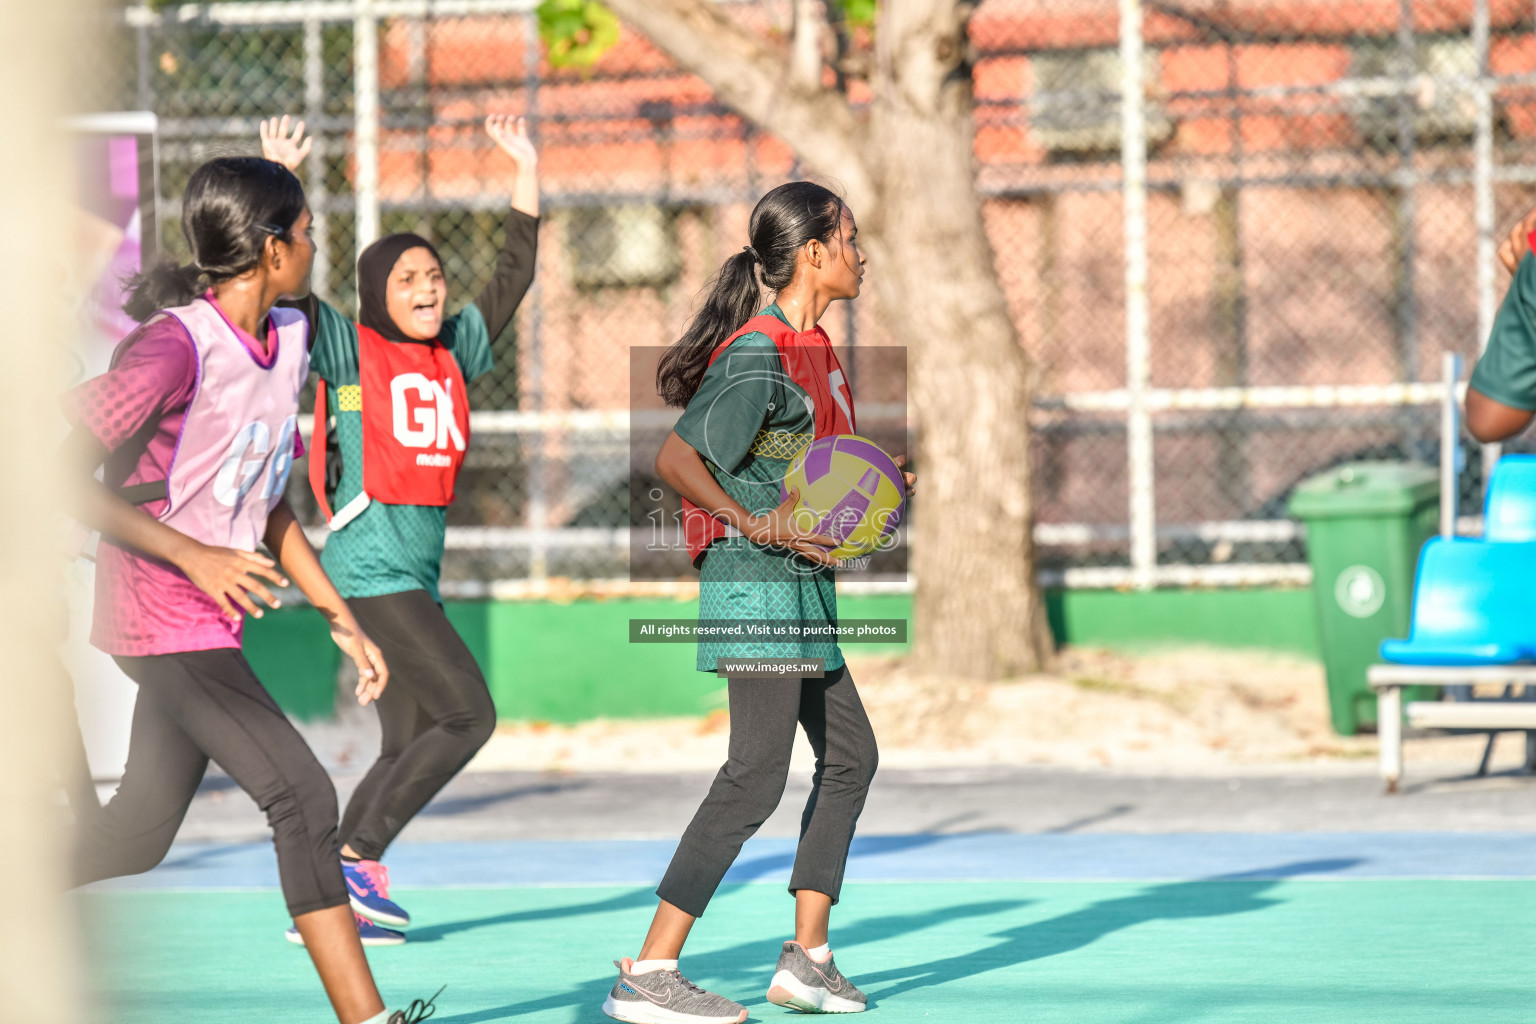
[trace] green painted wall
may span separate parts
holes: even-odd
[[[290,715],[303,719],[327,716],[334,712],[335,682],[342,655],[331,641],[324,620],[310,608],[266,609],[261,620],[246,618],[244,652],[257,676],[282,708]]]
[[[1159,646],[1196,645],[1277,650],[1315,658],[1319,656],[1316,616],[1310,588],[1252,588],[1244,589],[1165,589],[1148,591],[1082,590],[1048,592],[1048,613],[1057,642],[1135,650]]]
[[[447,614],[481,664],[500,715],[508,719],[572,722],[594,717],[632,717],[700,714],[720,705],[721,688],[717,678],[694,670],[695,647],[689,643],[628,643],[630,618],[691,618],[697,616],[697,601],[647,600],[583,601],[564,604],[529,602],[449,602]],[[1270,649],[1317,657],[1315,613],[1307,588],[1231,590],[1055,591],[1047,595],[1049,618],[1059,642],[1130,649],[1189,644]],[[247,624],[245,650],[255,670],[284,709],[301,719],[325,715],[332,709],[339,656],[320,617],[309,609],[284,609]],[[839,597],[839,612],[845,618],[910,618],[910,598],[900,595]],[[859,654],[896,653],[902,645],[848,644],[844,651]]]

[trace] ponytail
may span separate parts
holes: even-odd
[[[188,304],[202,292],[203,274],[195,265],[178,265],[168,260],[159,263],[148,270],[134,275],[125,282],[129,295],[122,308],[127,315],[142,324],[159,310]]]
[[[843,203],[835,193],[813,182],[797,181],[780,185],[764,195],[754,207],[749,224],[749,245],[726,260],[711,283],[705,302],[689,323],[683,335],[663,356],[657,369],[657,390],[669,406],[685,407],[698,390],[715,348],[737,331],[758,311],[763,287],[776,293],[792,282],[801,248],[813,238],[829,245],[837,238]]]
[[[714,349],[744,324],[758,311],[761,294],[754,255],[745,249],[726,260],[711,283],[708,294],[702,307],[689,322],[681,339],[670,347],[660,360],[657,372],[658,391],[668,406],[684,407],[698,390]]]

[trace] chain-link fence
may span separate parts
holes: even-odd
[[[1436,460],[1440,353],[1475,355],[1498,299],[1492,233],[1536,201],[1536,40],[1532,5],[1485,0],[1390,0],[1352,5],[1310,0],[988,0],[972,17],[978,182],[1004,288],[1037,371],[1037,494],[1044,568],[1076,584],[1303,580],[1303,538],[1283,510],[1290,487],[1314,470],[1358,456]],[[629,28],[591,70],[552,69],[544,58],[530,0],[304,0],[120,11],[90,67],[97,109],[150,109],[159,116],[161,241],[178,249],[177,198],[191,168],[211,155],[255,152],[258,119],[283,112],[304,118],[317,140],[304,172],[320,245],[316,291],[350,314],[358,240],[405,228],[429,236],[446,258],[451,308],[471,301],[493,263],[510,189],[510,168],[478,126],[487,113],[526,114],[540,150],[543,216],[538,279],[513,324],[495,343],[496,369],[472,386],[476,439],[451,517],[446,580],[462,594],[502,581],[625,576],[631,519],[628,437],[629,350],[674,339],[710,272],[741,245],[752,202],[799,171],[792,152],[721,106],[705,86]],[[879,312],[868,298],[834,311],[825,325],[838,345],[889,345]],[[790,25],[790,2],[731,3],[730,12],[771,34]],[[1480,495],[1480,459],[1469,459],[1464,497]]]
[[[1327,465],[1356,458],[1438,459],[1436,389],[1443,351],[1475,356],[1496,305],[1493,231],[1532,205],[1536,50],[1532,5],[1463,0],[1338,4],[1297,0],[1018,1],[983,5],[972,27],[977,46],[978,150],[993,232],[1026,343],[1039,362],[1041,535],[1051,562],[1102,582],[1302,578],[1303,538],[1285,514],[1285,498],[1299,480]],[[1465,499],[1480,496],[1480,458],[1462,478]]]

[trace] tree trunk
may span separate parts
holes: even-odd
[[[910,353],[909,382],[922,436],[911,565],[917,581],[914,658],[920,670],[983,680],[1039,668],[1053,646],[1033,567],[1028,365],[998,280],[974,182],[972,103],[964,22],[954,3],[940,0],[888,0],[880,24],[880,75],[870,122],[869,160],[881,200],[871,219],[873,255],[869,272],[888,320]]]
[[[869,273],[889,325],[909,353],[909,385],[922,436],[911,567],[916,578],[914,661],[920,670],[973,679],[998,678],[1038,668],[1052,652],[1051,635],[1035,578],[1030,477],[1028,366],[1001,292],[974,182],[972,105],[964,14],[970,5],[948,0],[885,0],[878,27],[874,100],[867,126],[857,119],[843,97],[790,73],[791,55],[735,24],[712,0],[607,0],[615,11],[711,86],[720,100],[790,144],[809,168],[843,184],[870,256]]]

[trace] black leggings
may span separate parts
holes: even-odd
[[[402,829],[482,747],[495,729],[496,715],[482,672],[440,607],[424,590],[415,590],[382,596],[349,599],[348,603],[364,632],[382,649],[391,676],[377,704],[382,736],[380,755],[349,800],[340,828],[341,841],[365,859],[377,860]]]
[[[825,679],[735,679],[728,682],[730,727],[728,758],[684,834],[656,894],[693,917],[700,917],[741,847],[776,809],[786,784],[797,723],[804,728],[816,757],[813,788],[802,815],[799,842],[788,889],[819,891],[838,901],[850,843],[879,759],[875,737],[851,676],[841,668],[829,671]]]
[[[257,679],[239,649],[220,649],[141,657],[114,657],[117,663],[138,685],[127,764],[118,790],[101,812],[83,826],[77,856],[75,884],[148,871],[163,860],[212,759],[265,811],[273,833],[282,889],[291,916],[348,904],[348,896],[337,853],[337,802],[333,785],[313,753]]]

